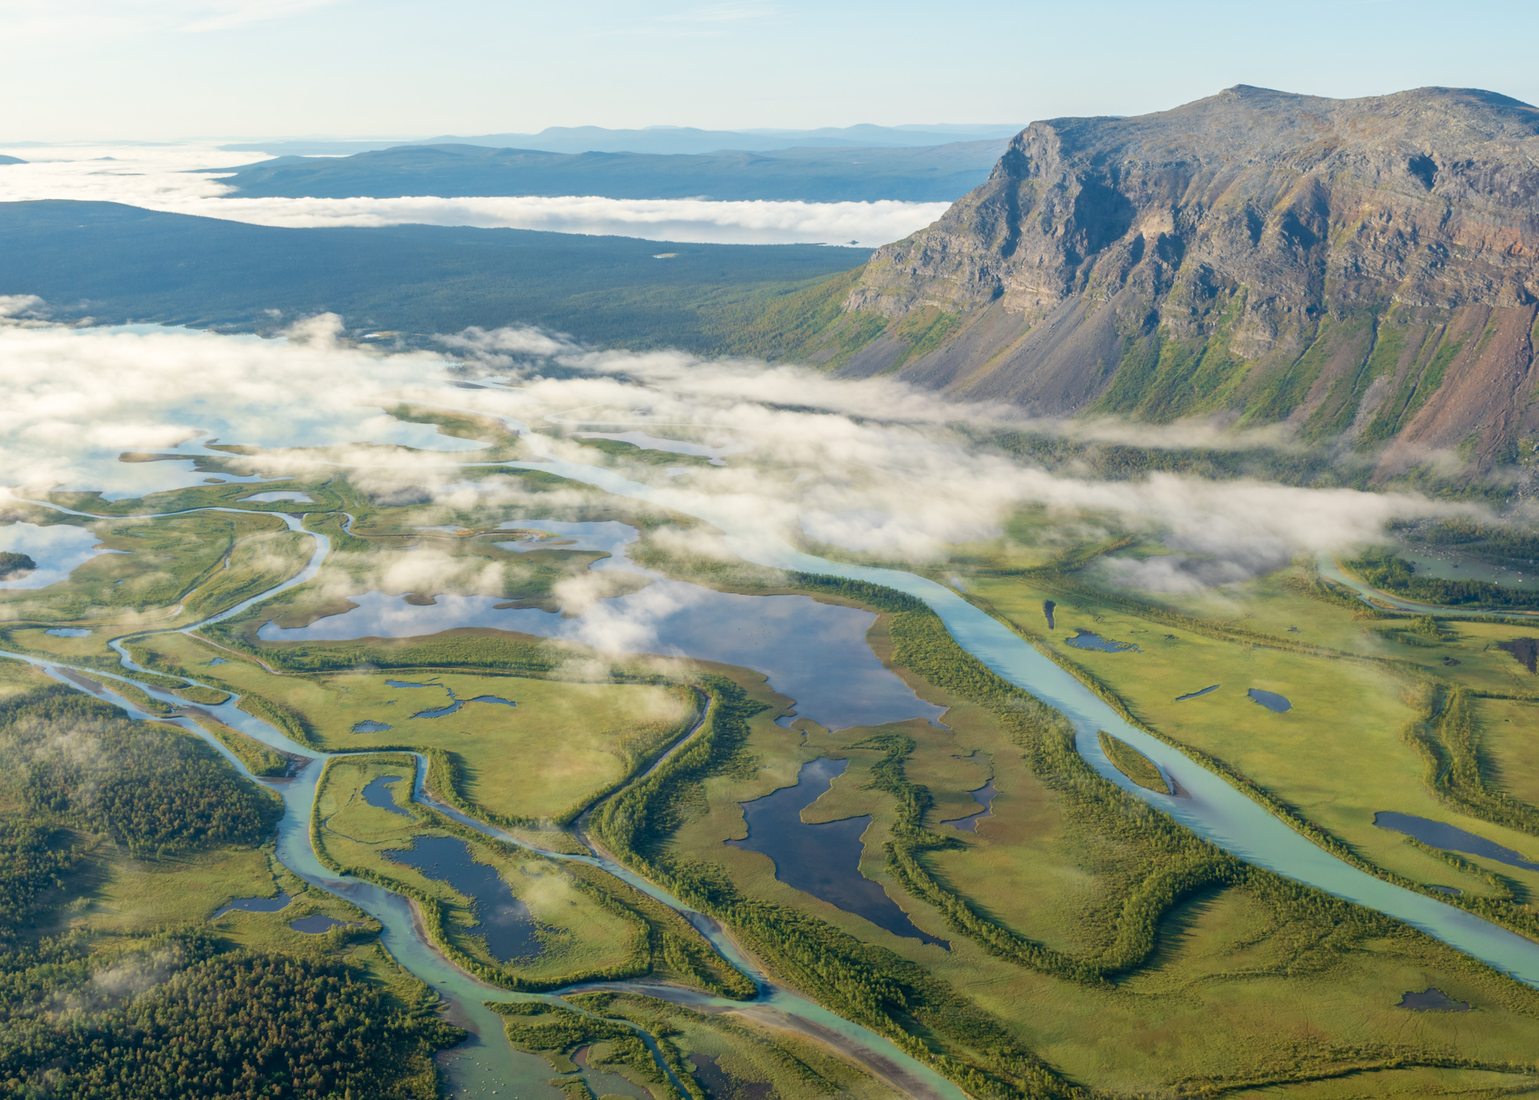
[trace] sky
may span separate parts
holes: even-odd
[[[1166,108],[1241,82],[1334,96],[1369,95],[1429,84],[1483,87],[1538,102],[1539,5],[1523,0],[1299,0],[1284,6],[1193,0],[971,1],[964,5],[888,0],[572,0],[120,0],[0,0],[0,142],[301,137],[413,137],[537,130],[549,125],[770,127],[951,122],[1015,123],[1070,114],[1129,114]]]

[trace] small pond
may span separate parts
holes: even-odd
[[[387,732],[393,728],[390,724],[370,719],[356,722],[351,728],[352,733],[378,733]]]
[[[1135,644],[1105,638],[1093,632],[1078,627],[1075,634],[1065,639],[1067,645],[1080,649],[1114,653],[1134,651],[1139,651],[1139,647]]]
[[[502,963],[538,955],[541,949],[534,919],[522,901],[513,894],[508,884],[495,868],[475,860],[466,841],[458,837],[421,835],[415,837],[411,849],[385,851],[387,859],[418,870],[429,878],[443,882],[470,901],[472,911],[477,921],[477,931],[484,939],[491,955]]]
[[[1420,816],[1387,811],[1381,811],[1374,814],[1374,824],[1379,827],[1404,834],[1431,846],[1442,850],[1482,857],[1524,870],[1539,870],[1539,862],[1528,861],[1519,853],[1478,835],[1448,824]]]
[[[1252,701],[1276,713],[1286,713],[1292,709],[1291,701],[1286,697],[1280,694],[1256,688],[1250,688],[1247,693]]]
[[[491,695],[480,695],[467,699],[460,698],[452,690],[445,688],[450,697],[450,702],[442,706],[425,709],[411,714],[412,718],[434,719],[444,717],[457,713],[466,705],[476,703],[500,705],[508,707],[517,707],[517,702],[499,696]]]
[[[858,867],[862,852],[862,837],[871,820],[869,814],[813,825],[802,820],[802,812],[831,788],[834,779],[845,772],[849,761],[823,758],[802,764],[796,784],[742,804],[749,835],[741,840],[726,840],[727,844],[766,855],[772,860],[777,880],[865,919],[894,934],[950,949],[948,943],[919,929],[879,884],[865,877]]]
[[[405,817],[411,817],[410,813],[399,805],[396,801],[391,788],[400,781],[400,777],[393,775],[376,776],[363,788],[362,795],[368,805]]]
[[[1434,986],[1422,991],[1406,991],[1396,1007],[1422,1012],[1469,1012],[1472,1006],[1467,1002],[1455,1000]]]
[[[316,935],[323,934],[333,928],[342,926],[347,923],[322,914],[313,914],[298,918],[289,922],[289,927],[294,930],[305,934]]]
[[[271,913],[284,909],[293,898],[285,891],[281,891],[275,897],[246,897],[234,899],[213,913],[209,919],[216,919],[230,912],[237,911]]]
[[[45,630],[45,635],[61,638],[82,638],[90,636],[92,631],[86,628],[70,627],[59,627]]]
[[[1182,702],[1202,697],[1212,693],[1220,688],[1221,684],[1213,684],[1206,687],[1175,697],[1175,702]]]

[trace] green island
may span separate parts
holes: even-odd
[[[37,564],[32,557],[24,553],[9,551],[0,551],[0,580],[37,569]]]

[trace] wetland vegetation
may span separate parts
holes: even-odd
[[[300,1096],[477,1094],[479,1080],[514,1081],[530,1095],[673,1097],[1206,1095],[1330,1083],[1371,1096],[1532,1089],[1539,992],[1402,923],[1263,869],[1203,839],[1166,811],[1185,796],[1147,752],[1109,733],[1089,735],[968,650],[922,600],[868,581],[737,564],[689,552],[709,531],[658,508],[531,472],[512,472],[518,506],[443,507],[333,471],[252,494],[249,483],[177,488],[134,504],[66,498],[98,553],[49,586],[5,591],[0,711],[3,979],[52,999],[80,997],[141,969],[154,977],[88,1012],[85,1033],[46,1011],[13,1014],[0,1067],[8,1086],[94,1095],[151,1095],[170,1070],[157,1053],[125,1069],[130,1041],[164,1052],[205,1039],[187,1004],[251,1002],[223,1059],[184,1067],[200,1087],[254,1097],[282,1076]],[[1137,593],[1106,564],[1158,550],[1099,522],[1032,520],[948,558],[943,575],[1120,714],[1222,777],[1330,856],[1534,938],[1539,769],[1526,736],[1539,703],[1520,653],[1532,630],[1494,620],[1375,611],[1294,561],[1222,592]],[[655,599],[647,642],[597,647],[596,622],[635,622]],[[370,591],[391,601],[367,630],[309,630],[356,614]],[[429,552],[442,583],[377,580]],[[606,450],[605,462],[656,464]],[[456,1048],[462,1023],[480,1042]]]

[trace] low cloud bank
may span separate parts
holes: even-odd
[[[811,545],[860,556],[920,565],[942,561],[956,545],[994,539],[1023,507],[1041,507],[1057,518],[1152,535],[1169,553],[1107,565],[1124,582],[1161,590],[1191,590],[1265,573],[1302,554],[1334,553],[1374,541],[1394,519],[1470,512],[1413,494],[1294,488],[1252,480],[1213,480],[1164,473],[1135,481],[1106,481],[1022,463],[988,444],[986,430],[1023,422],[1006,406],[955,403],[889,379],[843,381],[797,367],[710,360],[675,352],[594,351],[535,330],[473,331],[444,339],[444,352],[372,349],[346,343],[336,318],[322,317],[298,326],[282,341],[185,331],[69,328],[26,319],[0,322],[0,360],[7,364],[8,400],[0,410],[0,483],[28,493],[56,486],[103,488],[167,464],[116,462],[118,452],[197,447],[208,437],[268,450],[240,462],[253,476],[329,476],[344,466],[361,488],[384,500],[416,501],[447,522],[471,510],[517,518],[593,500],[588,489],[528,494],[517,479],[474,468],[481,457],[430,425],[403,423],[382,411],[403,403],[498,418],[520,429],[524,456],[617,467],[615,474],[647,483],[652,504],[713,523],[741,545]],[[574,437],[582,429],[628,428],[731,450],[725,465],[629,463]],[[451,576],[457,587],[490,593],[500,585],[497,573],[464,574],[465,563],[425,555],[391,565],[384,587],[428,591]],[[1111,427],[1069,423],[1053,430],[1105,435]],[[721,548],[692,534],[673,543],[719,553]],[[562,594],[579,605],[587,596],[575,590]]]
[[[715,201],[700,199],[625,200],[588,196],[412,197],[390,198],[243,198],[232,195],[215,170],[231,168],[260,157],[203,146],[68,146],[28,151],[27,164],[7,166],[0,176],[0,201],[63,199],[119,202],[154,210],[281,227],[378,227],[407,224],[526,229],[692,243],[778,244],[791,243],[880,245],[906,236],[935,221],[949,204],[885,200],[869,202]]]

